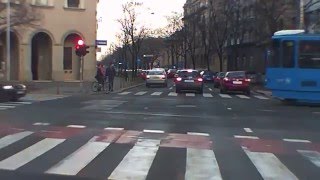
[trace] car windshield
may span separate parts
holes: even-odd
[[[225,72],[221,72],[221,74],[220,72],[218,76],[220,77],[224,77],[225,76]]]
[[[245,78],[246,77],[245,72],[229,72],[227,76],[227,77],[232,78]]]
[[[162,71],[150,71],[149,70],[148,75],[162,75],[165,73]]]
[[[198,71],[190,71],[192,72],[188,71],[181,71],[177,74],[181,77],[198,77],[200,75]]]

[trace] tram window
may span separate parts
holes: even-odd
[[[280,40],[276,39],[274,41],[273,39],[272,46],[272,51],[271,51],[269,56],[268,59],[268,66],[271,67],[279,67],[281,66],[280,57]]]
[[[315,69],[320,69],[320,41],[301,41],[299,47],[300,45],[299,52],[299,66],[300,68]]]
[[[282,61],[283,59],[282,66],[286,68],[290,68],[294,67],[295,58],[294,54],[295,56],[295,42],[293,41],[283,41],[282,44],[283,52],[282,57],[283,55]]]

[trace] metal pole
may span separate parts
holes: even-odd
[[[7,60],[5,69],[6,71],[6,78],[9,82],[10,78],[10,70],[11,54],[11,43],[10,36],[11,26],[10,28],[11,24],[11,18],[10,20],[11,13],[10,0],[7,0],[7,28],[6,37],[7,43],[6,41],[7,47],[7,58],[6,58]]]
[[[304,1],[302,0],[300,0],[300,17],[299,15],[300,19],[300,23],[298,24],[300,24],[299,28],[302,29],[304,29]]]
[[[84,59],[82,55],[80,58],[80,88],[82,93],[83,89],[83,68],[84,70],[83,63],[84,65],[83,59]]]

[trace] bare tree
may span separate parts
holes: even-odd
[[[122,30],[125,35],[124,36],[125,45],[129,45],[128,49],[131,54],[132,60],[131,59],[132,76],[135,77],[137,66],[137,61],[141,46],[142,43],[147,34],[147,29],[143,26],[139,26],[138,21],[138,15],[136,10],[139,6],[143,5],[139,3],[129,2],[122,6],[123,16],[122,18],[118,20],[121,26]]]
[[[320,3],[320,0],[307,0],[309,1],[305,2],[304,7],[305,12],[307,10],[313,6],[319,3]]]
[[[210,23],[211,27],[209,29],[210,36],[210,40],[208,40],[212,42],[212,47],[218,55],[220,67],[219,66],[220,71],[223,71],[223,60],[225,52],[225,46],[227,42],[229,34],[230,21],[228,20],[231,18],[232,14],[232,8],[233,4],[229,1],[233,1],[231,0],[209,0],[209,9]]]
[[[23,25],[26,26],[38,26],[37,22],[39,21],[41,17],[39,13],[33,8],[27,0],[19,0],[19,4],[17,1],[10,3],[11,4],[11,8],[10,25],[12,27]],[[0,31],[4,31],[7,26],[6,11],[7,10],[6,3],[0,3]]]

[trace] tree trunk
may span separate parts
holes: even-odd
[[[220,66],[219,68],[221,73],[223,70],[223,53],[222,52],[218,52],[219,61],[220,63],[219,62]]]
[[[171,48],[171,53],[172,61],[172,65],[173,67],[175,63],[174,54],[174,46],[172,43]]]

